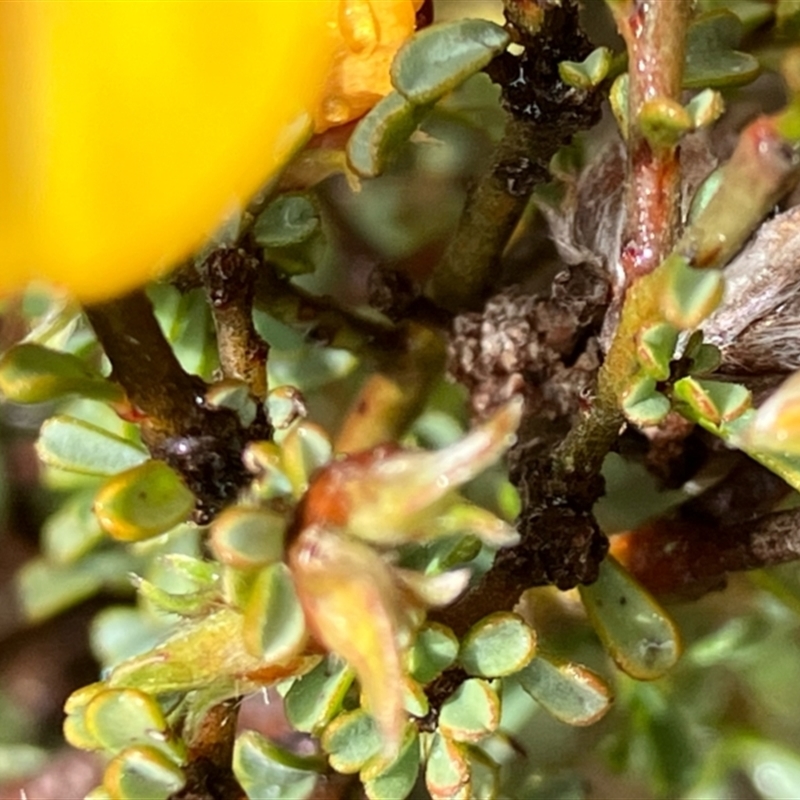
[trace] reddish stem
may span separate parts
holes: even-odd
[[[690,0],[635,0],[630,15],[616,14],[618,26],[627,43],[629,55],[629,100],[628,163],[627,216],[621,260],[628,284],[637,277],[653,270],[672,249],[679,224],[680,172],[677,147],[654,147],[647,141],[638,122],[640,112],[645,103],[661,98],[679,100],[684,65],[686,32],[691,5]]]

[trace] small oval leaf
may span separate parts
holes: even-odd
[[[141,800],[141,798],[165,798],[180,789],[185,784],[185,776],[180,769],[157,749],[145,746],[135,746],[122,751],[107,765],[102,784],[112,797],[118,800]]]
[[[381,736],[373,718],[361,708],[338,715],[327,727],[321,739],[322,748],[329,754],[329,765],[341,774],[352,774],[357,772],[374,756],[380,753],[382,746]]]
[[[425,780],[426,786],[433,800],[470,800],[471,796],[470,771],[465,746],[437,733],[433,738],[428,757],[425,774]]]
[[[223,511],[212,524],[209,545],[215,557],[222,563],[239,568],[254,568],[278,561],[283,557],[286,522],[285,516],[266,509],[242,507],[232,507]]]
[[[168,734],[169,728],[160,706],[151,695],[136,689],[108,689],[99,693],[88,703],[85,713],[85,722],[86,728],[106,751],[113,753],[134,745],[145,745],[160,751],[178,764],[183,754],[169,739]]]
[[[515,614],[507,612],[497,612],[482,619],[471,628],[462,641],[459,661],[468,674],[494,678],[515,673],[527,665],[536,653],[536,634],[522,618]]]
[[[108,381],[71,353],[60,352],[34,343],[22,343],[13,347],[0,357],[0,392],[11,402],[26,404],[47,402],[76,392],[86,397],[106,401],[121,401],[125,395],[119,386]]]
[[[144,448],[95,425],[66,415],[49,418],[42,426],[36,447],[39,458],[46,464],[57,468],[88,475],[113,475],[145,462],[150,456]]]
[[[267,206],[257,218],[253,227],[253,236],[258,245],[269,248],[281,248],[299,244],[305,241],[318,231],[321,225],[318,207],[312,196],[302,193],[289,193],[280,195]]]
[[[724,282],[721,270],[708,268],[702,269],[691,267],[686,259],[678,255],[673,255],[668,258],[660,269],[665,269],[666,289],[661,299],[663,313],[669,322],[681,329],[691,329],[697,326],[710,315],[719,304],[723,296]]]
[[[420,750],[419,735],[413,726],[409,726],[397,757],[388,764],[382,759],[375,759],[361,771],[360,777],[364,785],[364,789],[369,800],[384,800],[388,798],[395,800],[404,800],[411,792],[416,782],[420,765]]]
[[[270,798],[274,800],[300,800],[309,796],[313,790],[318,778],[317,770],[322,766],[318,760],[300,757],[278,747],[255,731],[244,731],[236,741],[234,747],[232,768],[235,776],[250,798]]]
[[[354,673],[345,662],[330,656],[294,682],[284,698],[285,711],[289,721],[296,730],[309,733],[317,731],[328,723],[340,709],[343,700],[354,679]]]
[[[719,9],[700,15],[694,20],[689,29],[686,42],[686,62],[683,77],[683,87],[690,88],[723,87],[743,84],[752,80],[758,75],[760,68],[758,60],[753,56],[733,49],[739,44],[744,32],[742,22],[734,13],[726,9]]]
[[[348,142],[347,149],[347,158],[352,169],[361,177],[372,178],[382,174],[392,157],[408,140],[431,108],[427,105],[418,105],[411,102],[398,92],[391,92],[376,104],[358,124]]]
[[[592,724],[604,716],[611,706],[613,698],[610,688],[598,675],[582,665],[570,663],[559,664],[539,655],[517,675],[517,679],[528,694],[557,719],[571,725],[582,726]]]
[[[501,710],[500,698],[487,681],[473,678],[463,682],[442,706],[439,718],[439,729],[441,733],[459,742],[478,742],[495,731],[499,723]]]
[[[307,634],[303,610],[298,600],[291,574],[284,563],[275,563],[262,570],[253,586],[245,613],[244,632],[245,642],[250,652],[265,663],[281,662],[299,653],[305,644]]]
[[[413,678],[423,684],[427,684],[439,675],[445,669],[451,665],[458,654],[459,643],[457,638],[450,628],[437,623],[429,623],[418,631],[413,645],[409,652],[407,660],[408,668]]]
[[[181,479],[169,466],[160,461],[151,460],[115,476],[105,483],[96,496],[94,510],[101,525],[113,538],[124,541],[138,541],[165,533],[188,518],[194,508],[195,500],[194,496]]]
[[[598,579],[594,584],[579,587],[581,598],[590,620],[604,645],[618,666],[630,676],[640,680],[653,680],[663,675],[677,663],[682,650],[679,634],[674,622],[660,605],[615,559],[608,557],[601,565]]]
[[[395,57],[391,70],[391,79],[395,89],[415,104],[425,104],[435,101],[483,68],[496,56],[505,50],[511,39],[505,29],[487,20],[467,19],[432,26],[419,32],[402,46]]]

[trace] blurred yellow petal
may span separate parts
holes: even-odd
[[[378,27],[371,33],[358,26],[344,31],[349,0],[296,0],[174,2],[0,2],[0,294],[38,277],[64,286],[86,300],[96,300],[132,288],[190,254],[235,206],[246,201],[310,130],[324,100],[332,62],[343,50],[381,48],[413,30],[413,3],[378,0],[370,4]],[[374,102],[387,87],[388,63],[342,82],[344,96],[375,83]],[[361,99],[353,106],[366,111]]]

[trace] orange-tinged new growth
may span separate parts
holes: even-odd
[[[39,278],[64,286],[86,300],[98,300],[134,287],[185,258],[232,211],[248,199],[310,133],[359,116],[388,89],[388,60],[413,29],[414,5],[410,0],[292,0],[249,2],[218,0],[160,3],[64,2],[0,2],[0,294]],[[339,110],[333,115],[320,112],[332,104]]]

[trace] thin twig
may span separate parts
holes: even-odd
[[[240,248],[221,248],[212,252],[201,265],[200,271],[210,303],[215,323],[220,361],[225,377],[242,380],[247,383],[253,396],[263,401],[267,392],[266,367],[269,346],[258,336],[253,323],[252,314],[255,274],[259,263]]]

